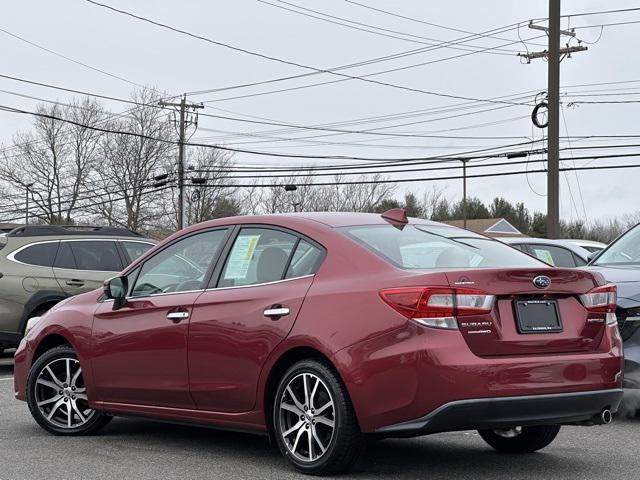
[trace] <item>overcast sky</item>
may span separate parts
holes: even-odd
[[[501,46],[544,34],[526,27],[528,20],[547,16],[547,2],[506,0],[429,2],[422,0],[357,0],[363,4],[450,29],[386,15],[343,0],[268,2],[294,10],[294,5],[385,29],[391,38],[333,24],[252,0],[216,1],[140,1],[104,0],[109,5],[244,49],[319,68],[329,68],[407,51],[466,36],[451,29],[481,32],[522,22],[522,28],[499,34],[500,39],[477,39],[456,47],[464,50],[445,48],[344,71],[350,75],[361,75],[408,65],[437,61],[423,66],[371,77],[377,81],[458,97],[486,99],[546,89],[546,63],[541,60],[522,65],[514,51],[541,50],[547,38]],[[306,73],[305,69],[252,56],[181,35],[82,1],[25,0],[18,2],[3,2],[0,29],[133,83],[149,85],[172,94],[215,89]],[[540,141],[544,130],[532,129],[529,105],[475,104],[473,109],[441,114],[426,112],[420,116],[338,127],[351,130],[364,130],[406,123],[423,122],[376,132],[401,133],[403,137],[377,137],[370,135],[337,135],[302,141],[293,139],[324,133],[311,131],[265,133],[278,127],[201,117],[194,139],[267,152],[399,158],[444,155],[526,141],[532,137]],[[207,101],[204,112],[254,120],[259,117],[289,124],[315,125],[457,105],[466,101],[355,80],[240,99],[230,97],[339,79],[327,73],[312,77],[247,88],[190,96],[192,101]],[[635,50],[640,34],[640,24],[605,27],[598,43],[562,62],[562,78],[563,92],[604,93],[640,92],[640,71]],[[0,32],[0,74],[128,99],[134,85],[73,63]],[[569,173],[561,180],[561,214],[564,219],[609,217],[639,210],[636,187],[640,180],[640,169]],[[640,99],[636,96],[565,97],[562,136],[640,134],[637,120],[640,104],[584,104],[570,108],[568,103],[575,100]],[[469,180],[469,194],[489,202],[496,195],[525,203],[531,210],[546,210],[546,177],[539,174]],[[566,14],[638,7],[637,0],[564,0],[562,10]],[[0,89],[65,102],[73,95],[0,78]],[[29,127],[29,117],[0,112],[0,144],[9,145],[15,132]],[[640,11],[571,18],[571,27],[640,20]],[[461,198],[460,180],[401,184],[399,194],[406,189],[419,193],[436,185],[452,198]],[[240,164],[299,164],[300,160],[280,160],[238,153],[234,159]],[[0,104],[33,110],[37,102],[0,91]],[[586,42],[598,41],[600,28],[578,29],[579,37]],[[406,134],[515,138],[408,138]],[[109,111],[122,112],[126,105],[103,101]],[[589,164],[635,163],[631,160],[603,159]],[[635,80],[624,84],[584,87],[578,85]],[[478,47],[502,47],[489,53],[471,53]],[[584,139],[572,146],[612,143]],[[473,173],[505,170],[474,169]],[[573,155],[581,157],[586,151],[576,150]],[[540,169],[538,161],[528,168]],[[283,141],[265,137],[292,138]],[[330,145],[345,142],[358,145]]]

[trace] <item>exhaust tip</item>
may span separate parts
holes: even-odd
[[[602,424],[607,424],[611,423],[612,419],[612,414],[610,410],[608,409],[604,409],[601,413],[601,418]]]

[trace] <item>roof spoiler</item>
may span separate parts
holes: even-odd
[[[394,226],[401,229],[408,224],[408,219],[405,208],[395,208],[386,211],[380,215],[382,218]]]

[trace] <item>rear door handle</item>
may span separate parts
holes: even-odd
[[[79,287],[84,286],[84,282],[80,280],[72,279],[67,281],[66,280],[66,285],[70,286],[74,286]]]
[[[177,323],[185,319],[189,318],[189,313],[185,311],[175,311],[167,314],[166,318],[176,323]]]
[[[269,308],[264,310],[264,316],[273,318],[276,317],[280,317],[284,316],[289,315],[290,311],[288,307],[277,307],[275,308]]]

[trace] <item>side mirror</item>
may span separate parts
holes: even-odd
[[[128,290],[128,282],[127,277],[118,276],[120,277],[114,277],[104,282],[103,288],[105,296],[109,299],[113,299],[113,310],[118,310],[127,304],[126,297]]]

